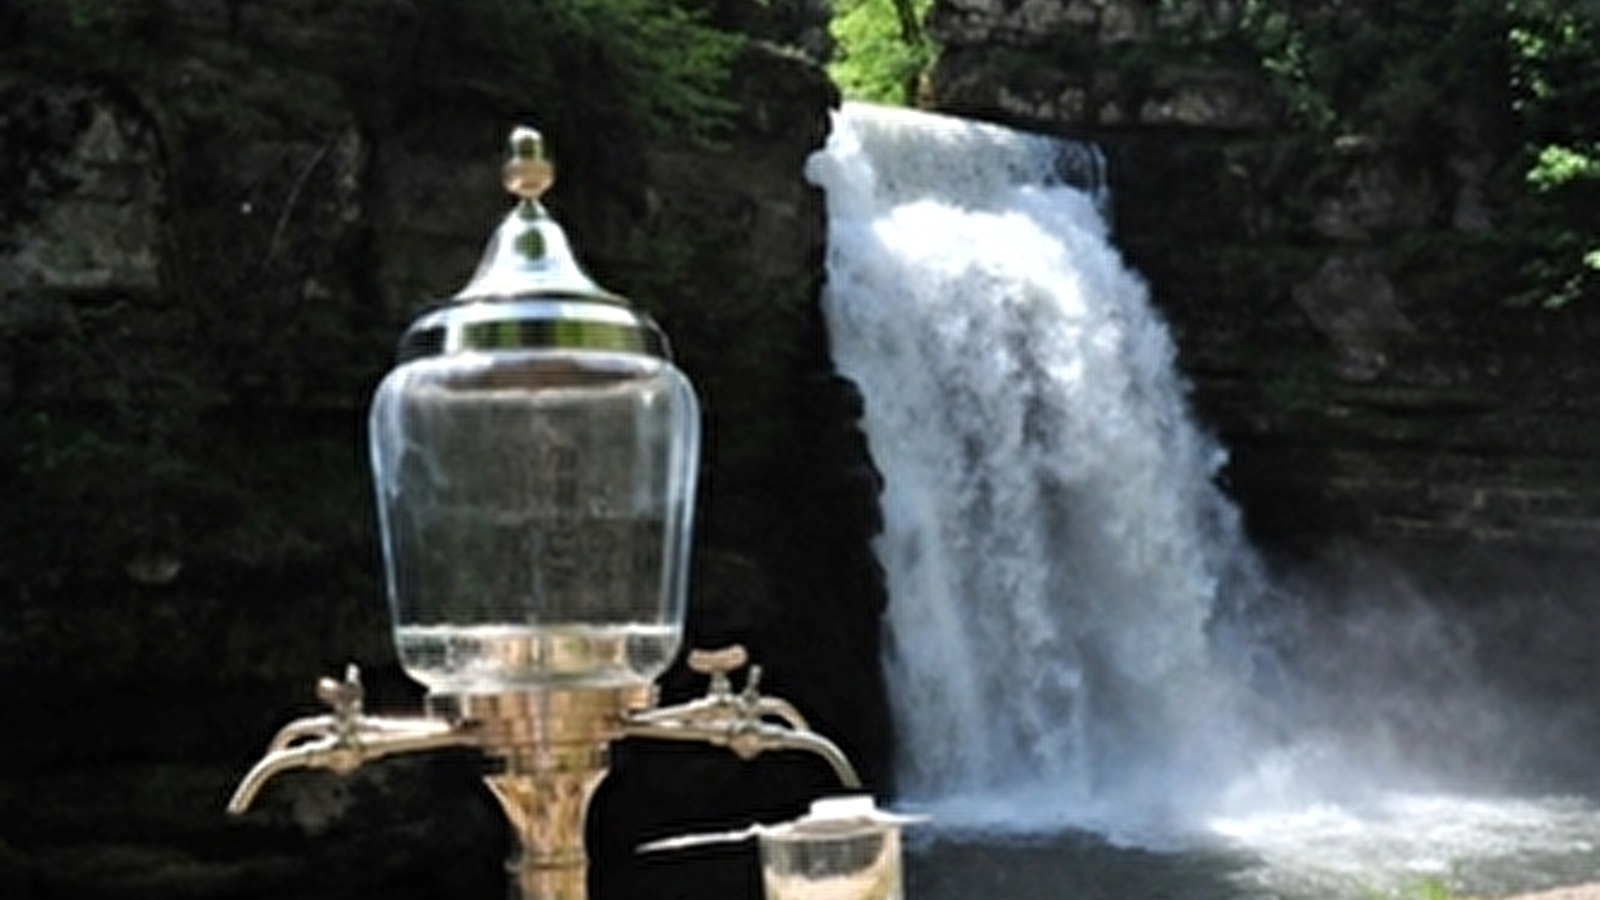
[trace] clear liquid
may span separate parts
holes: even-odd
[[[455,680],[468,667],[485,668],[481,660],[530,656],[473,649],[482,643],[515,643],[527,623],[558,623],[564,636],[580,624],[607,630],[676,625],[682,623],[698,441],[698,416],[692,392],[682,374],[659,360],[600,354],[461,354],[411,362],[390,374],[375,397],[371,421],[373,464],[393,620],[402,633],[430,634],[444,627],[452,637],[429,636],[422,670]],[[544,680],[542,665],[494,664],[516,679]],[[579,673],[590,666],[560,664],[556,674]],[[596,648],[585,655],[604,658],[626,652]]]
[[[765,900],[902,900],[899,832],[891,827],[862,827],[852,823],[826,823],[825,827],[845,829],[842,833],[832,834],[802,825],[791,830],[764,835],[760,843]]]
[[[609,688],[647,683],[663,672],[679,647],[679,630],[671,625],[636,623],[615,625],[445,625],[403,626],[396,628],[396,645],[404,669],[433,692],[446,694],[481,693],[534,688]]]

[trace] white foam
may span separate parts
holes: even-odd
[[[831,233],[825,306],[836,365],[864,391],[870,451],[888,478],[882,501],[887,526],[877,546],[891,595],[887,668],[901,748],[898,775],[909,798],[1028,796],[1051,822],[1072,810],[1164,815],[1210,784],[1239,734],[1231,676],[1214,665],[1207,631],[1218,592],[1244,552],[1233,508],[1211,483],[1224,454],[1191,420],[1167,327],[1111,244],[1094,196],[1060,182],[1053,161],[1070,147],[1060,141],[923,114],[847,104],[827,148],[812,158],[807,175],[827,191]]]

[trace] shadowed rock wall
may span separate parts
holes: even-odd
[[[10,897],[492,896],[503,890],[504,826],[469,756],[382,762],[346,780],[315,774],[283,778],[242,822],[222,815],[230,787],[288,718],[316,712],[314,680],[360,661],[374,712],[416,709],[419,695],[395,667],[381,591],[363,434],[366,404],[408,320],[464,283],[508,205],[497,172],[508,128],[525,121],[544,130],[561,170],[548,202],[596,280],[633,298],[661,321],[704,402],[707,441],[688,626],[692,646],[744,642],[765,670],[764,690],[789,697],[877,783],[887,742],[876,668],[876,622],[884,598],[865,542],[875,529],[875,477],[853,424],[860,411],[851,389],[832,375],[815,306],[825,236],[820,194],[801,180],[803,159],[824,141],[834,89],[800,48],[825,46],[825,10],[809,3],[716,3],[715,20],[752,38],[734,61],[727,126],[713,141],[651,130],[620,106],[603,48],[573,55],[595,67],[562,73],[560,96],[529,94],[513,64],[521,42],[537,52],[539,35],[492,35],[494,3],[146,0],[118,4],[22,2],[0,12],[11,47],[0,61],[0,517],[0,709],[25,727],[0,740],[0,894]],[[757,894],[749,848],[642,866],[632,846],[665,830],[789,816],[832,785],[825,765],[807,756],[777,753],[745,764],[719,748],[621,746],[594,823],[600,896],[677,896],[694,884],[731,896]],[[678,667],[661,684],[667,703],[701,692],[704,682]]]

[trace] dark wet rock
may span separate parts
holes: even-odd
[[[464,284],[507,204],[497,173],[505,133],[541,106],[466,30],[439,27],[440,4],[136,0],[105,9],[26,2],[0,14],[29,49],[0,65],[0,450],[0,581],[0,714],[29,726],[0,745],[0,895],[23,898],[484,897],[503,891],[506,830],[472,753],[383,762],[345,778],[311,772],[275,781],[243,819],[224,815],[226,796],[281,723],[317,712],[313,682],[359,661],[374,713],[417,711],[421,693],[396,668],[383,603],[362,432],[366,403],[407,321]],[[736,58],[729,119],[714,140],[652,131],[585,100],[608,84],[575,73],[545,129],[562,170],[549,201],[594,277],[657,315],[704,399],[707,447],[689,631],[695,643],[745,643],[766,672],[765,687],[789,697],[875,777],[886,754],[875,635],[884,595],[865,543],[876,530],[875,483],[853,424],[860,408],[839,403],[815,306],[825,237],[821,195],[802,180],[802,161],[824,141],[834,91],[814,62],[825,49],[826,7],[810,2],[715,3],[712,18],[757,36]],[[739,820],[792,814],[832,785],[826,768],[781,753],[748,765],[719,748],[622,749],[594,824],[596,852],[617,885],[639,884],[629,840],[676,818]],[[726,877],[691,861],[644,880],[677,896]],[[704,690],[704,680],[674,668],[662,689],[674,701]],[[747,860],[733,862],[733,883],[749,889]]]

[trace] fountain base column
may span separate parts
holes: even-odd
[[[555,689],[452,698],[462,719],[473,723],[485,751],[503,768],[484,779],[506,815],[517,842],[507,864],[512,900],[587,900],[587,884],[584,822],[590,798],[609,768],[608,743],[619,737],[626,713],[649,706],[653,690],[648,687]]]

